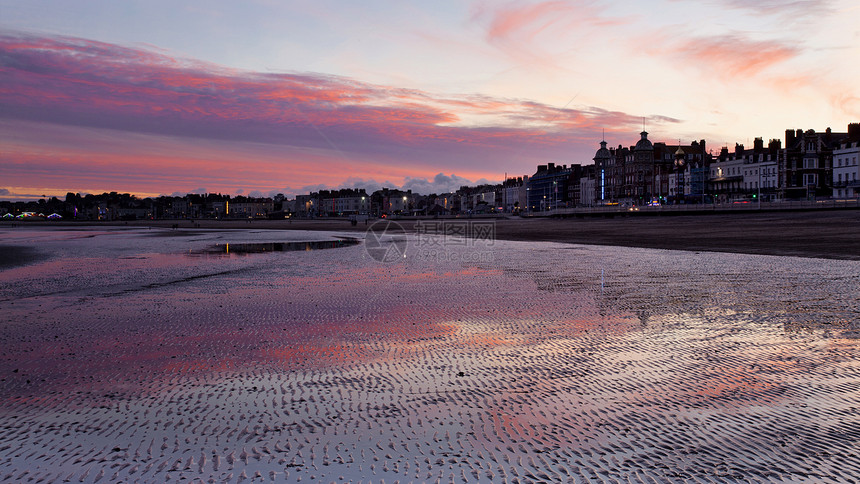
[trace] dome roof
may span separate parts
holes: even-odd
[[[635,146],[634,150],[637,151],[645,151],[643,150],[653,151],[653,144],[647,138],[648,133],[646,131],[640,132],[641,138]]]
[[[596,161],[601,160],[610,159],[612,156],[610,152],[606,147],[607,143],[605,140],[600,142],[601,147],[596,153],[593,159]]]
[[[679,146],[675,153],[675,156],[682,156],[686,155],[685,151]]]

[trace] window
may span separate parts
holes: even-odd
[[[812,169],[817,168],[817,159],[815,158],[804,158],[804,166],[802,166],[806,169]]]
[[[817,185],[817,174],[804,174],[803,177],[803,184],[808,186],[813,185]]]

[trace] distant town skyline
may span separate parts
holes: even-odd
[[[210,2],[198,3],[18,1],[0,0],[0,199],[10,200],[117,191],[149,196],[207,192],[255,196],[294,195],[320,189],[397,187],[426,194],[523,175],[544,162],[589,164],[603,137],[612,146],[634,144],[644,126],[652,140],[673,143],[705,139],[712,150],[760,138],[782,138],[785,129],[840,130],[860,117],[860,7],[854,1],[810,1],[718,0],[706,3],[678,0],[644,1],[444,2],[428,7],[384,0],[356,5],[344,2]]]

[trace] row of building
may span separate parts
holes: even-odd
[[[288,199],[283,195],[260,198],[214,194],[189,194],[183,197],[163,197],[140,199],[128,194],[81,195],[69,193],[64,201],[54,198],[25,203],[0,202],[0,213],[57,213],[69,218],[96,220],[147,219],[263,218],[407,215],[434,215],[484,213],[528,213],[575,207],[718,203],[757,199],[775,201],[783,200],[860,197],[860,123],[851,123],[846,132],[786,130],[785,141],[756,138],[751,149],[737,143],[732,151],[724,146],[717,155],[707,149],[705,140],[674,144],[652,142],[644,130],[635,145],[610,148],[602,140],[590,164],[541,164],[534,174],[505,179],[501,184],[464,186],[452,193],[420,195],[411,191],[385,188],[369,193],[364,189],[323,190]]]
[[[591,164],[540,164],[534,174],[508,179],[496,185],[464,186],[455,192],[425,196],[397,190],[384,189],[369,195],[352,191],[322,192],[299,196],[291,209],[296,215],[311,217],[362,214],[380,215],[385,214],[428,215],[434,214],[502,212],[506,213],[551,211],[558,208],[589,207],[607,205],[635,206],[733,202],[756,199],[769,201],[860,197],[860,123],[851,123],[846,132],[803,130],[786,130],[785,141],[772,139],[765,145],[763,138],[756,138],[750,148],[737,143],[733,150],[723,146],[717,155],[708,149],[705,140],[694,141],[689,144],[652,142],[644,130],[634,146],[609,148],[605,140],[601,142]]]
[[[736,143],[733,152],[724,146],[716,156],[707,150],[704,140],[687,145],[650,142],[644,130],[635,146],[607,149],[605,140],[594,157],[595,176],[593,204],[618,203],[644,204],[669,203],[705,203],[757,198],[774,201],[819,198],[856,198],[860,192],[860,123],[848,124],[847,132],[837,133],[828,128],[823,132],[796,130],[786,130],[784,147],[781,140],[774,139],[765,144],[762,138],[756,138],[750,149]],[[580,203],[589,205],[589,200],[583,199]]]

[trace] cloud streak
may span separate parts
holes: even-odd
[[[167,166],[194,166],[183,175],[205,177],[199,182],[184,180],[190,186],[226,187],[255,158],[262,159],[258,180],[241,180],[244,187],[298,186],[318,181],[310,178],[326,172],[324,183],[333,183],[326,162],[341,169],[341,180],[351,176],[426,180],[429,173],[456,171],[475,180],[496,172],[530,170],[532,163],[546,160],[571,161],[571,146],[586,139],[591,146],[601,130],[627,130],[638,125],[640,117],[593,107],[559,108],[535,102],[475,95],[441,96],[418,90],[371,84],[344,77],[315,74],[247,72],[170,56],[165,53],[69,37],[48,37],[21,33],[0,35],[0,116],[7,126],[28,126],[45,133],[41,146],[38,134],[21,134],[31,142],[26,146],[12,146],[5,156],[18,169],[16,186],[23,186],[27,163],[44,166],[47,173],[64,165],[80,173],[79,165],[93,166],[112,158],[123,164],[126,175],[111,174],[134,183]],[[142,135],[170,141],[169,153],[152,153]],[[211,145],[224,146],[237,157],[226,161]],[[218,177],[201,170],[202,165],[217,166]],[[678,120],[656,116],[653,123],[672,123]],[[299,174],[286,186],[283,172]],[[67,126],[66,132],[45,126]],[[4,143],[16,144],[10,136]]]
[[[599,30],[628,23],[628,19],[605,16],[602,7],[593,1],[585,0],[566,1],[550,0],[536,3],[513,2],[499,7],[489,7],[481,5],[473,12],[471,20],[484,26],[486,41],[520,63],[525,64],[535,64],[545,68],[562,69],[562,64],[557,57],[564,54],[554,50],[552,54],[538,38],[543,37],[554,38],[553,46],[565,45],[572,37],[594,33]]]
[[[772,40],[758,41],[750,40],[738,35],[729,34],[702,38],[694,38],[688,41],[682,42],[670,48],[671,52],[679,56],[683,61],[705,66],[720,74],[729,76],[750,75],[756,75],[775,65],[783,63],[796,57],[801,54],[802,50],[795,46],[779,41]]]
[[[800,0],[784,1],[762,0],[724,0],[724,3],[731,8],[749,10],[760,15],[772,15],[784,17],[803,17],[820,16],[824,14],[828,14],[833,11],[832,2],[827,0]]]

